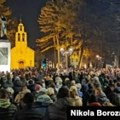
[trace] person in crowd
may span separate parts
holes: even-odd
[[[43,120],[44,115],[43,117],[42,114],[39,110],[38,108],[34,107],[34,95],[33,97],[32,93],[26,93],[23,98],[24,105],[23,109],[22,109],[15,114],[14,120]]]
[[[31,91],[27,88],[27,84],[25,83],[23,83],[21,91],[16,95],[14,102],[21,108],[22,107],[23,99],[23,98],[26,93],[30,93]]]
[[[47,96],[48,94],[53,101],[54,103],[57,99],[55,94],[55,90],[51,87],[47,88]]]
[[[35,84],[34,80],[30,79],[29,81],[28,79],[27,85],[28,89],[33,93],[35,90]]]
[[[95,90],[95,95],[98,102],[100,102],[100,104],[102,104],[104,106],[115,106],[113,105],[112,104],[109,99],[108,99],[106,95],[103,91],[101,87],[96,87]]]
[[[67,77],[66,77],[63,83],[64,86],[70,87],[70,83],[71,83],[70,79]]]
[[[47,75],[45,78],[45,81],[46,87],[50,85],[53,81],[53,79],[51,75]]]
[[[9,72],[7,72],[5,76],[4,74],[1,78],[0,83],[1,88],[4,87],[2,88],[13,87],[13,84],[11,76]]]
[[[10,102],[9,96],[8,92],[4,89],[0,89],[0,120],[13,120],[13,118],[17,110],[17,107],[13,104]]]
[[[83,92],[81,90],[82,87],[80,83],[77,83],[76,85],[79,97],[83,98],[81,97],[83,97]]]
[[[76,81],[74,80],[72,80],[70,84],[70,86],[75,86],[76,85]]]
[[[34,93],[35,98],[35,102],[41,102],[39,103],[49,104],[53,103],[53,100],[49,97],[51,96],[47,95],[47,90],[45,88],[41,88],[43,87],[37,84],[35,88],[36,90],[35,95]]]
[[[59,89],[63,86],[63,81],[61,77],[59,76],[58,75],[55,79],[55,84],[56,84],[55,88],[58,93]]]
[[[8,87],[7,84],[7,77],[5,75],[1,77],[0,84],[1,88],[7,88]]]
[[[19,76],[15,76],[14,79],[13,83],[14,85],[13,90],[14,88],[15,94],[14,92],[14,97],[16,97],[16,96],[20,91],[22,87],[22,82]],[[15,73],[14,72],[14,74],[15,74]]]
[[[35,87],[35,92],[33,92],[34,98],[35,102],[40,94],[40,91],[42,87],[40,84],[36,84]]]
[[[70,102],[71,106],[82,106],[83,104],[82,99],[83,98],[79,97],[78,93],[77,88],[76,86],[71,86],[70,89]]]
[[[7,91],[9,96],[10,102],[14,103],[14,92],[13,88],[9,87],[7,87],[6,90]]]
[[[89,98],[87,105],[87,106],[98,107],[102,107],[102,105],[101,105],[99,101],[98,103],[96,96],[95,95],[91,95]]]
[[[70,106],[69,97],[69,91],[68,87],[61,87],[58,92],[57,97],[57,101],[52,104],[48,106],[48,109],[46,113],[46,116],[45,120],[66,120],[67,118],[67,107]]]

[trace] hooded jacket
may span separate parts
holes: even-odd
[[[9,99],[0,99],[0,120],[13,120],[13,117],[17,110],[17,107],[14,105],[10,103]]]
[[[69,102],[67,98],[62,98],[58,99],[55,103],[51,104],[48,108],[48,110],[47,114],[48,118],[44,120],[66,120],[67,118],[67,106],[69,106]]]

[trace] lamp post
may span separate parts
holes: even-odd
[[[65,56],[66,68],[67,70],[68,66],[68,56],[69,56],[73,53],[73,49],[74,48],[70,47],[69,48],[65,50],[64,48],[61,48],[60,51],[63,56]]]
[[[102,57],[100,55],[96,55],[97,63],[97,68],[101,68],[102,66],[102,62],[101,64],[102,60]]]

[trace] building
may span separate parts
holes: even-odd
[[[24,29],[24,25],[23,24],[21,20],[18,26],[18,30],[15,35],[15,47],[11,49],[11,69],[16,69],[28,67],[34,67],[34,55],[35,53],[33,49],[32,51],[32,49],[28,47],[27,42],[27,34]]]

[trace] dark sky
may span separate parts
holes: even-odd
[[[40,9],[45,5],[46,1],[47,0],[6,0],[7,4],[7,6],[11,8],[13,13],[12,12],[13,17],[17,18],[19,20],[21,17],[25,26],[25,30],[28,34],[28,45],[33,48],[35,47],[35,40],[40,37],[39,26],[37,22],[39,14],[40,14]]]

